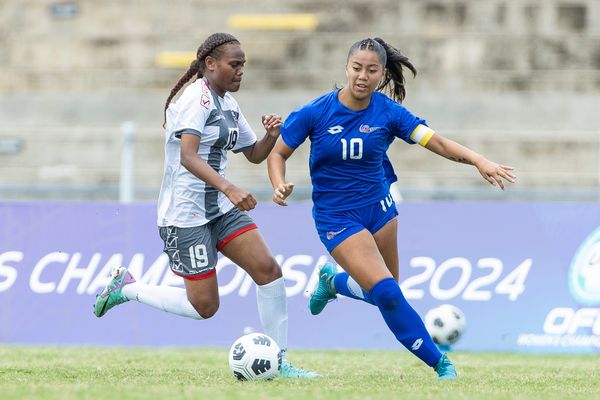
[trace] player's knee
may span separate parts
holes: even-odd
[[[397,282],[392,278],[386,278],[374,285],[370,291],[370,295],[376,305],[383,309],[389,310],[396,309],[402,301],[403,297]]]
[[[277,279],[282,278],[282,272],[280,267],[274,258],[270,256],[258,260],[260,267],[256,274],[256,282],[258,285],[262,285],[270,283]]]
[[[196,311],[203,319],[207,319],[215,315],[219,308],[219,301],[205,301],[198,299],[188,299]]]
[[[203,319],[207,319],[213,316],[217,313],[219,306],[218,302],[217,304],[212,304],[204,305],[201,307],[195,307],[196,310]]]

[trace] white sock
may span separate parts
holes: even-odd
[[[285,359],[287,348],[288,324],[287,301],[284,280],[282,277],[262,286],[258,285],[256,291],[259,316],[265,333],[276,341],[282,351],[282,358]]]
[[[182,288],[167,286],[148,285],[138,282],[134,282],[123,286],[121,293],[131,300],[136,300],[141,303],[145,304],[163,311],[190,318],[199,320],[203,319],[188,300],[186,290]]]

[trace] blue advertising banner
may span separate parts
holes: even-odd
[[[600,349],[600,206],[596,204],[560,204],[473,202],[406,202],[399,206],[400,285],[406,297],[420,315],[445,302],[461,308],[466,316],[466,330],[455,349],[474,350],[599,353]],[[202,322],[161,312],[131,300],[98,319],[91,313],[95,294],[101,291],[113,266],[128,265],[136,279],[149,284],[183,286],[182,280],[171,273],[155,223],[155,204],[48,202],[31,203],[13,202],[0,204],[0,342],[11,343],[167,346],[228,346],[245,332],[262,331],[256,309],[255,285],[244,272],[222,256],[217,266],[221,304],[218,315]],[[401,348],[374,307],[358,301],[340,297],[317,316],[311,316],[307,308],[308,294],[316,284],[319,265],[332,260],[316,236],[309,203],[293,203],[286,208],[264,203],[251,213],[284,272],[289,304],[290,348]]]

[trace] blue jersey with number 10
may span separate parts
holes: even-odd
[[[377,203],[389,194],[389,184],[385,178],[382,162],[386,151],[393,140],[397,137],[411,144],[416,143],[409,137],[419,125],[426,125],[425,121],[416,117],[400,104],[381,93],[374,91],[368,108],[358,111],[353,111],[341,103],[338,98],[338,90],[334,90],[293,111],[283,125],[281,131],[282,140],[290,147],[295,149],[309,137],[311,141],[309,165],[313,189],[312,195],[314,206],[318,210],[341,211]]]

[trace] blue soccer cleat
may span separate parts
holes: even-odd
[[[333,288],[333,279],[337,273],[336,267],[332,264],[328,262],[322,266],[319,272],[319,281],[316,289],[311,295],[308,306],[312,315],[317,315],[324,309],[328,302],[332,301],[337,298],[336,294]]]
[[[438,375],[438,380],[453,380],[457,378],[457,373],[455,367],[445,354],[443,354],[439,361],[438,361],[434,367],[434,369]]]

